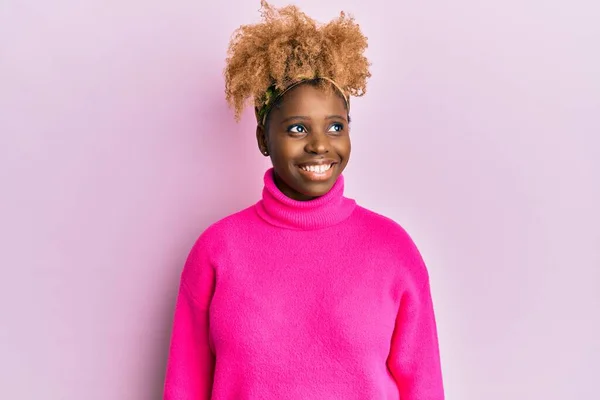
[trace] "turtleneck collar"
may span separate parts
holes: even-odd
[[[272,224],[279,227],[298,230],[320,229],[337,224],[348,218],[356,206],[356,201],[343,196],[344,186],[344,177],[340,175],[330,191],[323,196],[307,201],[299,201],[289,198],[279,190],[274,181],[272,167],[265,172],[264,179],[263,197],[256,205],[257,212],[263,219]]]

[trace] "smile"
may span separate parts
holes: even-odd
[[[302,175],[306,178],[311,181],[323,181],[329,179],[333,174],[333,166],[336,164],[332,162],[333,163],[319,164],[306,164],[298,166],[300,170]]]
[[[308,172],[312,172],[320,174],[322,174],[329,170],[333,165],[334,164],[325,164],[323,165],[306,165],[300,166],[301,169]]]

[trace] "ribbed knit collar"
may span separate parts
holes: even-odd
[[[356,207],[356,201],[343,196],[344,188],[344,179],[341,174],[328,193],[315,199],[307,201],[299,201],[289,198],[279,190],[274,181],[273,168],[269,168],[264,175],[263,197],[256,205],[257,212],[266,221],[278,227],[300,230],[318,229],[337,224],[348,218]]]

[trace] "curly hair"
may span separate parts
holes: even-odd
[[[301,79],[314,80],[323,77],[331,79],[344,91],[346,96],[363,96],[366,92],[366,81],[371,75],[369,71],[370,63],[363,54],[367,46],[367,39],[362,33],[354,18],[341,11],[339,17],[326,24],[320,24],[292,5],[278,9],[261,0],[261,10],[262,22],[250,25],[243,25],[235,31],[230,42],[224,71],[226,100],[235,111],[235,118],[239,121],[247,99],[253,99],[255,108],[260,108],[266,105],[268,90],[281,91]]]

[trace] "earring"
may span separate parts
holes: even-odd
[[[269,154],[267,150],[264,150],[263,153],[266,157],[268,154]]]

